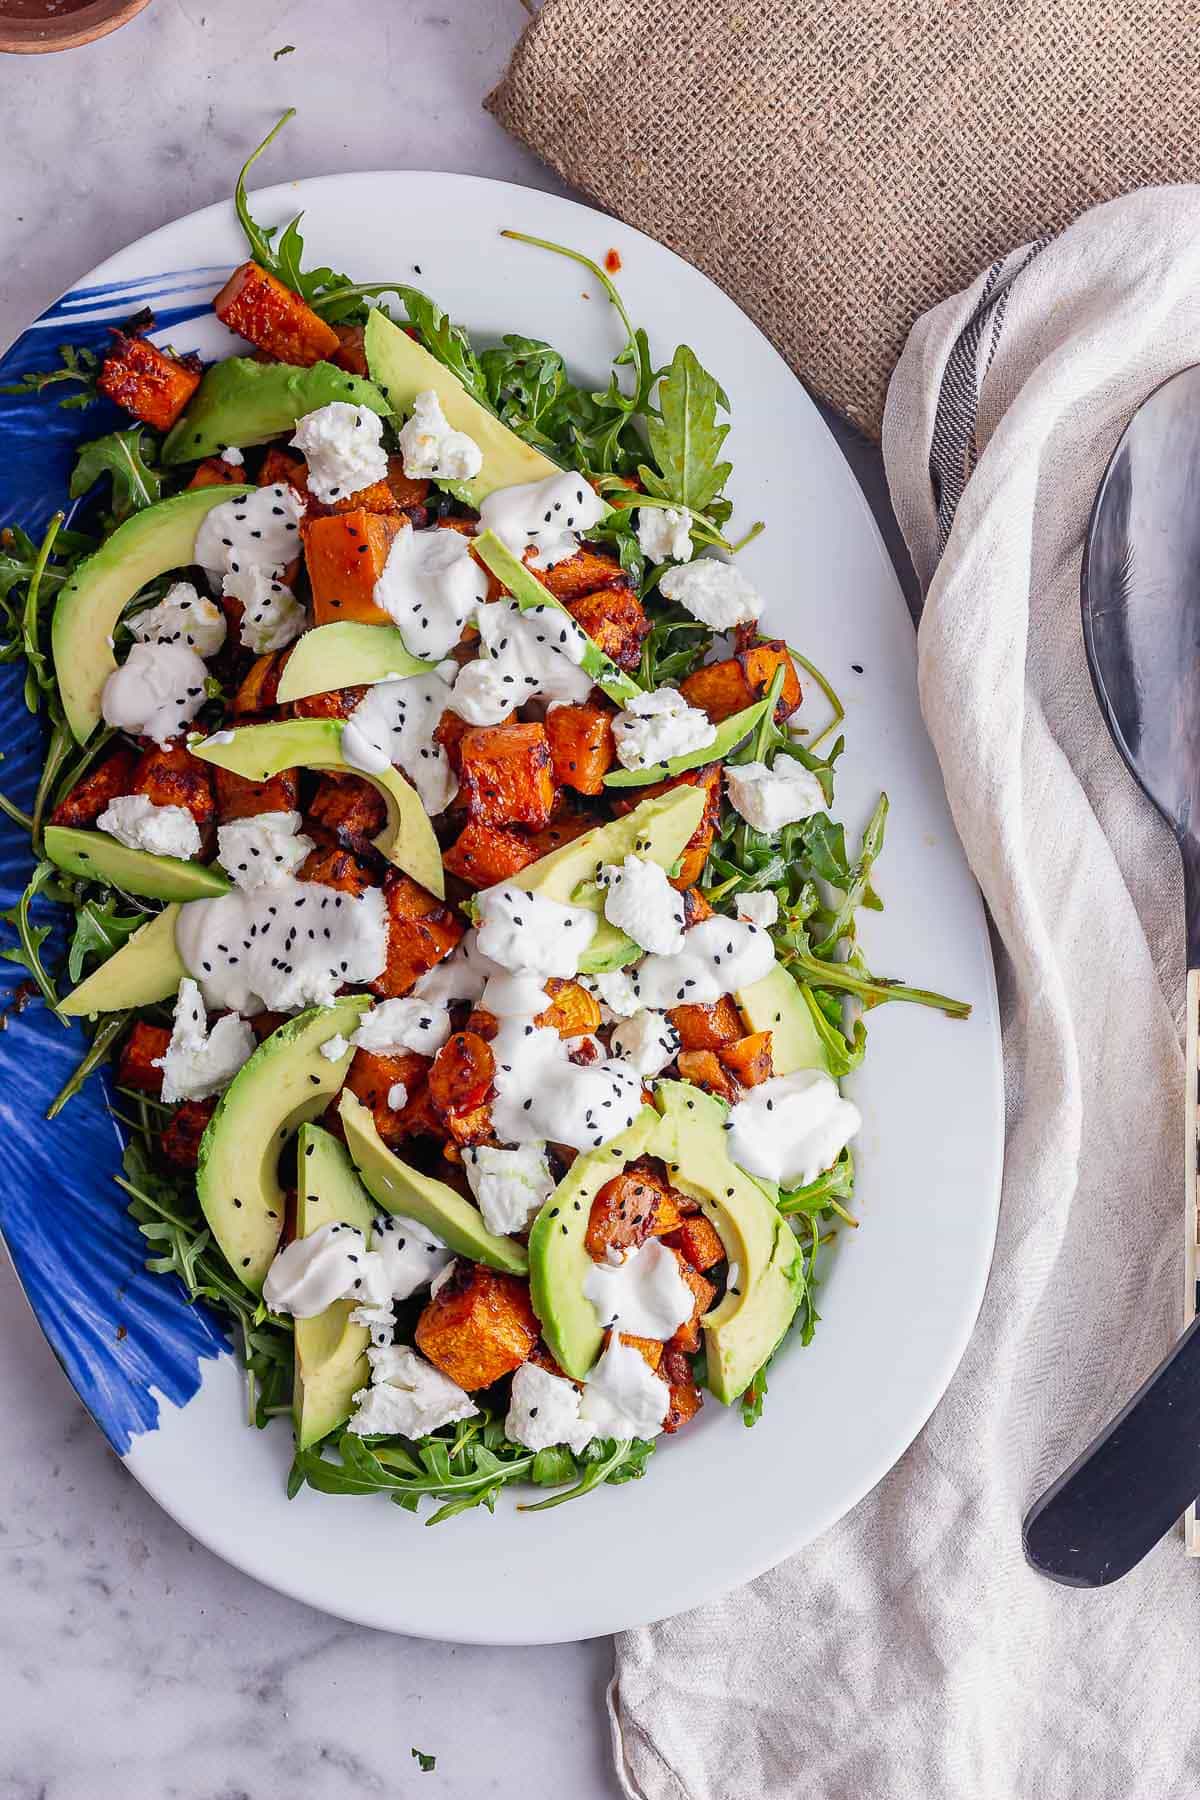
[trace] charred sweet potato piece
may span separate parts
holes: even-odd
[[[344,720],[349,717],[364,696],[367,690],[365,684],[336,689],[303,697],[291,703],[292,715],[296,718],[331,718]]]
[[[739,1095],[737,1083],[713,1050],[691,1050],[681,1052],[678,1058],[678,1067],[681,1078],[733,1105]]]
[[[307,464],[304,458],[298,454],[273,445],[267,451],[261,466],[257,480],[258,486],[289,485],[307,502],[311,499],[307,486]]]
[[[485,1102],[468,1110],[445,1115],[445,1124],[453,1141],[446,1149],[447,1156],[460,1146],[494,1143],[495,1137],[490,1104]]]
[[[364,327],[360,325],[337,325],[333,327],[338,343],[338,348],[330,358],[337,366],[361,377],[369,377],[369,372],[364,345]]]
[[[513,723],[467,730],[459,745],[462,788],[469,817],[487,824],[528,826],[537,829],[549,822],[554,796],[550,749],[546,728],[540,724]]]
[[[411,478],[404,473],[403,458],[392,453],[388,458],[388,471],[386,480],[398,508],[407,512],[424,508],[431,491],[431,482],[426,479]]]
[[[317,844],[300,865],[296,873],[297,880],[318,883],[359,898],[370,887],[378,884],[369,865],[348,848],[336,843],[328,844]]]
[[[551,998],[551,1004],[535,1016],[534,1023],[542,1028],[554,1028],[565,1040],[594,1033],[600,1027],[601,1015],[599,1003],[579,982],[556,977],[545,980],[544,988]]]
[[[443,860],[446,870],[477,888],[484,888],[508,879],[545,852],[534,839],[518,831],[492,825],[474,819],[469,821],[460,835],[444,854]]]
[[[459,914],[406,875],[390,868],[384,879],[384,894],[388,920],[387,964],[383,973],[372,985],[378,995],[389,998],[402,997],[410,992],[418,978],[446,957],[464,935],[465,923]]]
[[[603,778],[615,762],[615,747],[612,728],[612,712],[600,706],[588,704],[557,706],[548,713],[545,727],[549,742],[554,781],[582,793],[594,795],[603,792]]]
[[[489,1042],[471,1031],[460,1031],[452,1034],[435,1056],[429,1078],[431,1103],[442,1115],[469,1113],[484,1102],[491,1086],[495,1070],[495,1059]]]
[[[702,785],[706,791],[706,804],[698,826],[683,851],[679,873],[672,880],[671,885],[682,891],[694,885],[699,879],[711,848],[720,812],[721,788],[721,765],[710,764],[656,784],[637,788],[613,802],[614,812],[624,815],[645,800],[662,794],[681,785]]]
[[[187,485],[189,489],[223,485],[239,484],[245,480],[245,471],[239,466],[232,465],[219,456],[205,458],[199,463]]]
[[[738,650],[736,659],[742,668],[753,699],[761,698],[767,691],[778,668],[782,666],[784,673],[783,683],[774,708],[773,717],[781,725],[795,712],[801,703],[802,693],[794,662],[785,642],[781,640],[763,640]]]
[[[299,797],[299,771],[295,769],[284,770],[262,782],[255,782],[218,766],[215,771],[217,822],[223,824],[269,812],[297,810]]]
[[[258,1042],[262,1042],[287,1021],[289,1015],[279,1012],[265,1011],[255,1015],[248,1021]]]
[[[443,714],[433,734],[435,740],[446,752],[449,761],[456,774],[461,774],[461,747],[464,737],[471,731],[475,729],[453,711],[447,710]],[[498,726],[504,726],[513,722],[516,716],[514,711],[498,722]]]
[[[415,1343],[428,1360],[467,1392],[489,1386],[518,1367],[528,1357],[540,1333],[525,1282],[482,1266],[462,1263],[422,1312],[415,1331]]]
[[[620,1337],[622,1344],[637,1351],[645,1361],[650,1369],[657,1372],[662,1361],[665,1345],[660,1341],[642,1337],[627,1333],[621,1333]],[[604,1335],[604,1345],[606,1349],[611,1342],[612,1332],[607,1331]]]
[[[735,1077],[742,1087],[751,1087],[770,1079],[773,1074],[772,1035],[769,1030],[745,1036],[721,1045],[716,1053],[720,1061]]]
[[[187,1101],[178,1107],[164,1130],[160,1140],[161,1155],[172,1165],[183,1170],[193,1170],[197,1167],[201,1140],[217,1104],[216,1097],[208,1099]]]
[[[429,1059],[414,1053],[386,1056],[358,1049],[352,1058],[345,1085],[371,1111],[378,1134],[386,1144],[393,1146],[414,1133],[414,1121],[418,1119],[420,1102],[428,1079]],[[398,1082],[406,1088],[408,1097],[403,1108],[392,1109],[387,1098]]]
[[[400,516],[360,510],[305,519],[302,529],[305,556],[312,592],[313,625],[349,620],[370,623],[391,623],[388,615],[374,604],[373,593],[393,540],[402,523]]]
[[[663,1236],[677,1229],[683,1216],[678,1203],[679,1197],[669,1187],[664,1177],[649,1168],[635,1164],[605,1184],[596,1195],[591,1207],[585,1245],[592,1260],[603,1261],[609,1248],[634,1249],[652,1236]]]
[[[171,1033],[168,1029],[140,1020],[135,1023],[120,1052],[116,1074],[117,1085],[153,1094],[162,1093],[163,1069],[154,1066],[155,1061],[165,1056],[170,1040]]]
[[[716,1294],[716,1287],[694,1268],[678,1251],[674,1252],[681,1276],[693,1294],[693,1310],[691,1316],[681,1324],[669,1341],[671,1347],[693,1354],[700,1347],[700,1320],[710,1307]]]
[[[549,824],[538,831],[530,834],[531,860],[536,860],[586,832],[595,825],[596,819],[572,812],[564,812],[560,814],[556,812]]]
[[[677,1379],[669,1377],[669,1403],[663,1426],[664,1433],[673,1433],[677,1431],[700,1411],[703,1401],[702,1395],[696,1384],[685,1355],[677,1352],[683,1365],[683,1370],[676,1370]],[[673,1353],[668,1349],[663,1359],[663,1373],[668,1375],[668,1360]]]
[[[683,892],[682,897],[684,905],[684,925],[689,928],[714,915],[714,910],[699,887],[693,886]]]
[[[702,666],[680,683],[680,691],[689,704],[703,711],[713,723],[719,723],[752,704],[755,697],[738,658],[729,659]]]
[[[160,349],[146,338],[113,331],[113,349],[104,361],[96,383],[100,392],[142,421],[160,431],[168,431],[184,411],[200,382],[202,372],[198,359],[181,360]]]
[[[743,1036],[744,1024],[732,996],[726,995],[712,1003],[682,1005],[668,1010],[668,1017],[679,1034],[683,1051],[714,1050]]]
[[[725,1259],[726,1254],[723,1242],[715,1227],[701,1212],[684,1219],[678,1229],[670,1234],[665,1240],[670,1247],[678,1251],[694,1270],[703,1272]]]
[[[575,554],[547,569],[532,569],[535,575],[550,592],[563,602],[570,602],[597,591],[629,586],[629,581],[616,555],[585,542]]]
[[[52,825],[83,827],[93,825],[112,799],[130,792],[139,756],[132,748],[121,747],[84,776],[54,809],[49,820]]]
[[[340,347],[337,333],[280,280],[251,260],[237,268],[212,302],[215,313],[227,327],[279,361],[305,366],[334,357]]]
[[[321,776],[308,807],[308,818],[343,841],[354,844],[374,838],[382,829],[386,819],[386,804],[381,793],[368,781],[359,777],[326,773]]]
[[[202,832],[212,821],[216,812],[211,767],[192,755],[183,740],[175,740],[164,749],[156,745],[142,753],[132,773],[129,792],[145,794],[155,805],[182,807],[189,811]]]
[[[651,629],[650,622],[640,601],[628,585],[617,585],[584,595],[567,603],[567,609],[586,633],[619,667],[629,670],[636,667],[640,659],[642,643]]]
[[[255,657],[233,696],[230,710],[235,717],[265,713],[276,705],[279,685],[288,654],[287,650],[267,653]]]

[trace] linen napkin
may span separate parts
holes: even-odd
[[[1022,1561],[1022,1513],[1164,1355],[1181,1322],[1183,1201],[1182,884],[1175,842],[1121,765],[1093,699],[1081,641],[1080,552],[1095,488],[1128,416],[1161,379],[1200,357],[1200,188],[1145,190],[1090,211],[1056,237],[1006,255],[915,326],[890,386],[882,440],[892,494],[925,596],[919,635],[920,695],[958,829],[995,921],[1004,1028],[1008,1139],[1002,1214],[993,1272],[977,1329],[944,1401],[903,1461],[845,1521],[781,1568],[710,1607],[619,1638],[611,1707],[625,1793],[650,1800],[1193,1800],[1200,1791],[1200,1571],[1173,1533],[1121,1584],[1091,1593],[1046,1583]],[[788,1380],[804,1381],[804,1353],[792,1352]]]
[[[808,384],[877,438],[887,380],[917,315],[1031,230],[1058,228],[1088,206],[1146,183],[1200,179],[1200,41],[1193,0],[766,0],[546,0],[488,104],[505,127],[597,202],[692,260],[740,302]]]

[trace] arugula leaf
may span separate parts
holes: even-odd
[[[78,391],[58,400],[58,406],[65,410],[84,410],[99,398],[96,382],[103,361],[97,353],[85,347],[59,345],[60,367],[47,370],[26,372],[14,383],[0,384],[0,393],[15,394],[41,394],[54,385],[65,383],[78,383]]]
[[[18,940],[17,944],[0,950],[0,957],[28,970],[33,977],[50,1009],[57,1012],[59,999],[54,983],[42,963],[41,950],[52,929],[51,925],[33,923],[30,911],[33,901],[58,872],[51,862],[44,860],[37,864],[25,888],[15,904],[0,913],[0,919],[14,927]]]
[[[83,444],[79,449],[69,488],[70,497],[77,500],[106,475],[111,478],[112,510],[115,521],[121,523],[138,511],[157,502],[161,496],[162,474],[147,461],[148,446],[144,427],[136,425],[126,430],[115,432]]]
[[[118,895],[110,892],[106,899],[92,898],[83,901],[76,910],[74,930],[68,956],[68,974],[72,984],[79,983],[87,958],[95,956],[100,962],[108,959],[148,918],[142,910],[127,914],[120,913]]]
[[[424,1752],[413,1746],[409,1754],[417,1761],[422,1772],[430,1772],[436,1767],[436,1755]]]
[[[91,1073],[109,1056],[114,1045],[125,1029],[133,1015],[127,1010],[104,1015],[98,1026],[89,1048],[51,1103],[45,1115],[47,1121],[53,1120],[73,1096],[80,1091]]]
[[[728,399],[718,382],[705,370],[689,347],[681,344],[658,386],[659,416],[648,416],[647,434],[657,470],[641,465],[638,475],[647,492],[723,523],[731,511],[730,503],[719,498],[732,470],[730,462],[717,460],[730,425],[717,423],[717,408],[729,409]]]
[[[473,396],[486,405],[490,404],[486,377],[465,330],[454,323],[436,303],[419,290],[402,283],[387,290],[396,293],[404,305],[408,319],[414,325],[425,348],[454,373]]]

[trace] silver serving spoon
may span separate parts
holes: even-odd
[[[1164,382],[1136,411],[1113,455],[1094,503],[1082,567],[1082,610],[1085,647],[1098,699],[1115,742],[1135,779],[1175,832],[1183,859],[1187,913],[1186,1270],[1188,1317],[1195,1312],[1197,1269],[1197,1162],[1200,1155],[1200,681],[1200,367],[1191,367]],[[1134,1567],[1200,1494],[1200,1321],[1196,1319],[1130,1402],[1034,1506],[1023,1526],[1027,1558],[1042,1574],[1073,1585],[1095,1586],[1114,1581]],[[1189,1515],[1188,1548],[1197,1548],[1194,1516]]]

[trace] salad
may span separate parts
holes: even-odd
[[[293,1418],[292,1492],[384,1493],[434,1524],[522,1483],[532,1512],[632,1477],[711,1400],[756,1422],[780,1345],[811,1340],[821,1252],[852,1215],[857,1108],[838,1084],[864,1058],[868,1009],[902,999],[964,1018],[967,1005],[872,974],[858,942],[858,912],[875,908],[886,796],[853,850],[832,811],[842,709],[832,685],[799,650],[761,628],[764,600],[740,569],[728,487],[726,393],[685,344],[663,365],[604,270],[577,250],[506,234],[583,266],[609,299],[623,336],[605,389],[580,387],[550,344],[515,334],[482,350],[421,291],[306,267],[298,219],[278,233],[253,220],[245,177],[280,125],[242,168],[234,200],[250,251],[212,303],[245,350],[208,366],[156,340],[146,313],[116,331],[107,357],[64,345],[60,367],[23,377],[29,405],[116,403],[133,421],[81,445],[65,514],[37,542],[16,527],[0,537],[2,657],[26,660],[25,701],[49,729],[43,773],[31,811],[0,801],[30,837],[34,863],[5,952],[62,1019],[84,1021],[87,1048],[50,1117],[102,1066],[125,1146],[121,1185],[158,1271],[225,1320],[246,1369],[251,1423]]]

